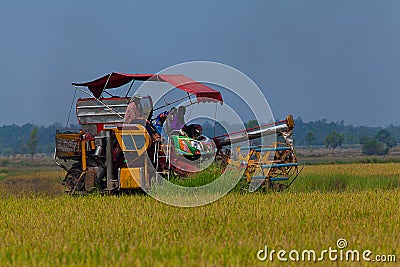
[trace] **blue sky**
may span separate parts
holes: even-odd
[[[378,126],[400,125],[400,89],[400,1],[381,1],[357,0],[351,1],[286,1],[174,1],[0,1],[0,29],[1,34],[0,51],[0,75],[2,82],[2,99],[0,125],[15,123],[22,124],[29,122],[42,125],[58,122],[65,124],[74,91],[70,83],[90,80],[112,71],[139,73],[157,72],[171,65],[194,60],[206,60],[220,62],[238,69],[250,77],[262,89],[276,117],[283,117],[289,113],[306,121],[326,118],[330,121],[344,120],[346,124]]]

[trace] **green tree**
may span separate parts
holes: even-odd
[[[2,151],[2,154],[8,158],[12,155],[16,154],[14,153],[14,149],[9,147],[8,148],[4,148]]]
[[[364,136],[360,138],[359,137],[359,142],[362,146],[363,145],[372,139],[369,137]]]
[[[334,152],[335,148],[341,146],[344,140],[344,136],[342,134],[338,133],[335,131],[332,132],[326,136],[325,141],[325,146],[327,147],[331,147],[332,149],[332,155]]]
[[[33,160],[33,157],[36,152],[37,144],[39,140],[38,136],[37,135],[37,127],[34,127],[31,132],[30,135],[29,139],[27,143],[27,146],[29,150],[29,152],[31,156],[31,160]]]
[[[245,127],[248,128],[253,128],[259,126],[258,121],[256,120],[249,120],[248,122],[244,123]]]
[[[397,144],[397,143],[396,139],[389,134],[389,132],[383,129],[377,132],[375,136],[375,139],[385,144],[388,148],[392,148],[396,146]]]
[[[369,138],[369,140],[366,140],[362,145],[362,153],[366,155],[384,155],[388,154],[389,149],[386,147],[384,143],[376,139]]]
[[[306,145],[311,146],[315,139],[315,136],[313,132],[311,131],[309,131],[309,133],[308,131],[305,139]]]

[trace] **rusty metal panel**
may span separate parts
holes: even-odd
[[[101,103],[94,99],[81,99],[77,101],[76,108],[77,115],[78,119],[81,124],[106,123],[122,123],[129,102],[129,98],[115,98],[111,99],[101,99],[108,107],[105,106]],[[120,116],[116,115],[117,112]]]
[[[97,135],[97,128],[96,124],[83,124],[82,127],[82,129],[84,132],[92,134],[93,136]]]
[[[97,173],[98,167],[89,167],[87,171],[86,171],[84,183],[85,183],[85,189],[88,191],[90,191],[94,189],[95,187],[95,181]]]
[[[60,158],[64,158],[79,157],[81,156],[81,146],[80,141],[81,137],[79,133],[58,133],[55,138],[56,148],[56,156]]]

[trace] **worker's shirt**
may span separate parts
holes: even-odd
[[[124,123],[131,123],[131,121],[137,119],[141,119],[141,115],[138,110],[136,104],[134,102],[130,102],[132,103],[129,103],[128,107],[127,107],[124,119]]]

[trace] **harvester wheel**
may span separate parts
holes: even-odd
[[[277,182],[269,182],[268,185],[269,190],[271,190],[275,192],[280,192],[287,188],[288,187],[284,184]]]
[[[218,149],[218,150],[215,157],[215,161],[221,165],[221,166],[226,167],[228,164],[231,154],[229,149]]]
[[[85,176],[84,172],[81,170],[81,166],[73,166],[67,173],[64,180],[63,179],[63,184],[65,187],[65,192],[71,194],[72,194],[85,191],[85,184],[84,180]]]

